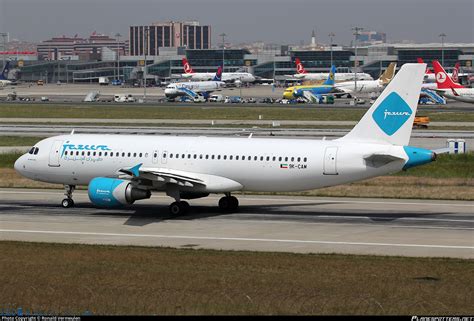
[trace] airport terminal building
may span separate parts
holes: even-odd
[[[296,72],[295,59],[299,57],[308,72],[327,72],[332,64],[336,65],[339,72],[353,72],[357,60],[358,71],[367,73],[376,79],[391,62],[397,62],[399,67],[404,63],[415,62],[418,57],[422,58],[428,63],[435,59],[443,61],[447,70],[454,67],[455,63],[459,61],[464,72],[472,73],[474,58],[474,43],[458,43],[396,44],[384,43],[384,34],[369,34],[364,37],[381,39],[380,43],[359,45],[356,58],[354,46],[322,45],[310,47],[275,45],[269,50],[263,49],[222,47],[222,43],[213,47],[211,43],[212,34],[211,26],[201,25],[197,21],[185,22],[175,22],[159,22],[148,25],[130,26],[128,39],[121,40],[102,35],[92,35],[87,39],[76,37],[65,37],[53,38],[38,45],[37,60],[29,59],[15,62],[15,57],[11,57],[18,79],[22,81],[36,81],[40,79],[50,83],[60,82],[73,83],[96,83],[100,77],[118,78],[132,84],[143,82],[144,74],[150,84],[172,81],[179,78],[183,72],[182,58],[186,57],[196,72],[215,72],[218,66],[224,66],[225,73],[243,70],[253,73],[260,80],[275,81],[282,84],[293,79]]]

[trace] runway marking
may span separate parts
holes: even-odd
[[[83,235],[98,236],[130,237],[144,237],[153,238],[176,239],[182,239],[222,241],[239,241],[262,242],[288,243],[311,244],[345,245],[376,246],[399,247],[439,248],[448,249],[461,249],[474,250],[474,246],[460,246],[420,244],[381,243],[351,242],[329,241],[303,240],[277,239],[248,238],[226,237],[198,236],[168,235],[140,234],[116,233],[81,232],[67,231],[30,230],[18,230],[14,229],[10,230],[6,229],[0,229],[0,232],[20,233],[43,234]]]
[[[468,207],[472,207],[474,212],[474,204],[466,204],[446,203],[430,203],[429,199],[422,203],[420,202],[402,202],[390,201],[386,202],[382,201],[345,200],[323,199],[316,198],[300,199],[284,198],[280,199],[276,198],[255,198],[242,197],[240,201],[269,201],[292,202],[308,202],[314,200],[322,202],[347,203],[365,204],[400,205],[410,205],[433,206],[445,206]],[[53,192],[24,191],[8,191],[2,190],[2,193],[9,194],[36,194],[59,195],[59,190],[57,193]],[[164,198],[168,199],[170,197],[159,195],[154,195],[153,198]],[[218,199],[219,197],[211,196],[207,198],[214,199]],[[81,196],[86,196],[82,190]]]

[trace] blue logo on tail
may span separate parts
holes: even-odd
[[[389,136],[391,136],[397,132],[405,123],[409,119],[412,114],[412,110],[404,100],[397,94],[397,93],[393,92],[385,98],[375,110],[372,115],[374,120],[381,130]]]

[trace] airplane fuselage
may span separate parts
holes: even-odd
[[[214,183],[211,178],[203,192],[219,192],[243,190],[276,192],[277,191],[301,191],[346,183],[398,171],[403,168],[408,158],[402,146],[359,143],[350,144],[339,141],[321,141],[296,139],[239,138],[182,137],[107,135],[67,135],[48,138],[35,145],[40,151],[36,154],[25,154],[15,163],[15,168],[23,175],[34,180],[71,185],[87,185],[94,177],[118,177],[120,169],[142,164],[142,168],[156,168],[195,173],[217,178]],[[400,159],[379,167],[371,166],[363,157],[375,153],[395,155]],[[164,183],[155,182],[151,189],[158,190],[164,189]]]

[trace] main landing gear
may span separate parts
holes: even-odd
[[[72,198],[72,194],[75,189],[75,185],[64,185],[65,191],[64,196],[65,194],[66,198],[62,200],[61,205],[64,208],[69,208],[74,206],[74,202]]]
[[[218,205],[221,212],[226,213],[232,213],[237,211],[239,206],[238,198],[230,195],[230,193],[226,193],[224,197],[219,200]],[[183,215],[187,213],[190,207],[189,203],[185,201],[181,201],[178,197],[178,199],[174,198],[177,200],[169,206],[169,212],[174,216],[178,216]]]

